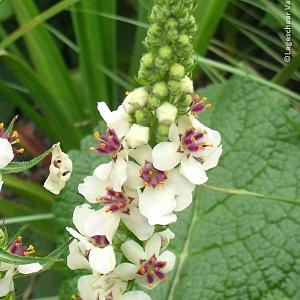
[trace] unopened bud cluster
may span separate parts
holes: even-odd
[[[192,100],[193,88],[193,84],[189,77],[194,66],[193,51],[193,36],[197,28],[194,16],[192,14],[195,5],[193,0],[156,0],[153,8],[149,16],[150,26],[144,44],[147,51],[142,57],[138,76],[138,81],[145,88],[140,88],[129,94],[125,102],[125,109],[131,116],[133,122],[141,125],[150,127],[156,133],[150,133],[152,145],[167,138],[164,134],[168,131],[168,126],[174,122],[177,116],[182,115],[186,113]]]

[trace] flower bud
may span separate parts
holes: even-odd
[[[176,63],[172,65],[169,72],[169,75],[171,79],[175,79],[174,80],[183,78],[185,74],[185,70],[183,66],[177,63]]]
[[[170,10],[169,10],[168,6],[164,5],[155,5],[153,8],[149,17],[149,21],[153,23],[160,22],[164,21],[170,14]]]
[[[171,43],[175,43],[178,38],[178,31],[176,30],[171,30],[167,32],[166,36],[167,40]]]
[[[156,68],[164,71],[167,71],[169,67],[169,65],[167,61],[159,56],[155,58],[155,60],[154,64]]]
[[[179,94],[182,91],[181,86],[181,81],[173,80],[169,80],[168,83],[168,89],[171,95],[175,96]]]
[[[181,80],[181,88],[183,92],[188,94],[192,94],[194,93],[193,82],[188,76],[186,76],[182,79]]]
[[[141,60],[141,62],[143,65],[143,67],[147,68],[151,68],[153,66],[154,58],[153,54],[151,53],[148,53],[144,54]]]
[[[167,102],[164,102],[163,104],[159,106],[156,110],[156,115],[160,123],[169,124],[173,123],[175,121],[177,114],[177,108],[173,105]]]
[[[164,46],[160,48],[159,51],[159,56],[162,58],[166,60],[170,60],[172,57],[173,51],[172,53],[172,48],[168,46]]]
[[[125,98],[123,102],[123,106],[124,108],[127,113],[130,113],[134,111],[138,108],[140,108],[144,106],[146,104],[149,97],[149,96],[145,88],[141,87],[142,88],[138,88],[129,93],[127,97]]]
[[[128,143],[131,148],[135,148],[147,144],[149,140],[149,128],[147,127],[136,124],[133,124],[130,129],[126,136],[126,139]]]
[[[158,143],[163,142],[168,140],[169,132],[170,125],[166,124],[159,124],[158,128],[157,129],[156,138],[156,142]]]
[[[190,39],[188,35],[179,35],[177,41],[179,47],[184,47],[190,45],[191,43]]]
[[[144,109],[139,109],[135,111],[135,117],[136,123],[140,125],[147,126],[150,124],[152,117],[152,115],[148,108],[142,108]]]
[[[178,27],[178,25],[177,20],[173,18],[170,18],[166,21],[165,26],[165,30],[168,31],[177,31]]]
[[[157,108],[160,104],[160,100],[156,97],[155,96],[151,96],[148,101],[148,105],[151,110],[152,108],[152,110]]]
[[[167,96],[168,94],[168,88],[165,82],[160,82],[156,83],[153,87],[153,90],[152,91],[155,96],[159,98],[163,98]]]
[[[7,243],[8,239],[7,232],[5,228],[4,229],[0,228],[0,247],[5,247]]]

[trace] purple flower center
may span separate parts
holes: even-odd
[[[192,97],[193,101],[191,105],[191,111],[192,113],[197,114],[203,112],[206,108],[210,108],[212,105],[209,103],[205,103],[207,102],[207,98],[203,97],[204,98],[201,98],[197,95],[193,95]]]
[[[206,133],[205,131],[196,130],[195,128],[190,128],[189,130],[188,128],[181,138],[183,144],[185,148],[186,149],[191,152],[197,152],[211,146],[212,145],[208,144],[204,141],[204,137]]]
[[[118,137],[114,129],[109,128],[106,132],[100,135],[100,133],[95,131],[94,135],[95,139],[99,141],[99,145],[95,148],[92,147],[91,149],[96,151],[101,154],[113,154],[118,151],[122,148],[120,139]]]
[[[166,266],[167,262],[163,261],[158,261],[155,255],[154,255],[148,260],[140,260],[141,267],[138,271],[137,274],[145,276],[148,283],[150,287],[155,281],[160,280],[167,281],[168,277],[164,274],[163,269]]]
[[[140,177],[141,177],[143,181],[145,186],[152,186],[153,188],[159,185],[163,185],[165,181],[167,178],[167,172],[156,169],[151,162],[146,162],[144,167],[140,170]]]
[[[107,246],[108,244],[109,246],[109,241],[107,239],[105,235],[96,235],[91,238],[91,241],[94,246],[99,246],[97,247],[103,248]]]
[[[34,246],[30,245],[28,247],[22,245],[22,238],[20,235],[12,244],[10,248],[10,252],[15,255],[22,256],[27,256],[35,253],[35,249]]]
[[[97,198],[97,201],[102,204],[107,208],[107,211],[115,212],[120,211],[125,214],[129,214],[129,208],[127,207],[134,199],[134,198],[126,196],[124,192],[118,192],[114,191],[112,187],[108,187],[107,190],[107,194],[103,197],[101,197]]]

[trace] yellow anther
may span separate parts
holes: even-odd
[[[94,147],[90,147],[89,150],[92,151],[96,151],[96,148]]]
[[[23,148],[21,148],[17,150],[17,153],[22,154],[24,153],[25,149]]]
[[[168,282],[169,279],[168,276],[165,275],[163,279],[164,282]]]
[[[93,135],[95,139],[99,140],[100,138],[100,134],[97,130],[96,133],[95,131]]]
[[[0,123],[0,129],[4,128],[4,123]]]
[[[207,102],[208,98],[207,97],[203,97],[201,100],[204,102]]]
[[[210,103],[209,103],[205,105],[205,109],[206,107],[208,109],[213,107],[214,106]]]
[[[144,180],[144,184],[146,187],[150,185],[145,181]]]
[[[158,185],[164,185],[164,182],[162,181],[158,183],[160,184]]]
[[[128,96],[130,92],[128,90],[127,92],[126,90],[125,95]]]
[[[17,138],[19,137],[19,135],[17,131],[15,130],[14,132],[13,130],[12,137]]]
[[[34,254],[36,252],[34,246],[33,245],[29,245],[29,246],[25,252],[24,250],[24,256],[29,256],[27,255]]]

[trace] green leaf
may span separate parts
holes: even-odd
[[[36,157],[29,161],[19,162],[12,162],[8,164],[8,166],[0,170],[0,174],[7,174],[23,172],[24,171],[30,169],[36,165],[40,162],[47,156],[52,152],[52,149],[55,145],[40,155]]]
[[[300,259],[300,242],[299,238],[300,224],[300,191],[299,187],[300,169],[299,151],[300,141],[293,128],[282,114],[282,109],[290,114],[296,114],[288,106],[288,100],[285,95],[274,91],[250,79],[237,77],[227,82],[209,87],[200,91],[201,96],[207,96],[215,107],[199,116],[201,121],[210,127],[221,132],[224,152],[217,168],[208,172],[209,180],[208,185],[197,188],[192,206],[182,213],[178,214],[178,222],[170,227],[177,234],[169,249],[177,253],[177,264],[170,276],[169,283],[163,283],[150,292],[152,299],[159,300],[203,299],[207,300],[270,299],[291,299],[296,300],[300,298],[300,274],[298,270]],[[89,136],[83,141],[82,150],[70,152],[75,165],[71,182],[61,196],[55,211],[59,227],[62,233],[65,226],[71,224],[72,212],[75,206],[84,202],[83,196],[78,195],[77,186],[101,161],[95,154],[86,152],[92,141]]]
[[[293,128],[288,126],[280,110],[289,108],[281,102],[284,96],[249,80],[236,78],[223,84],[215,85],[200,91],[214,104],[214,108],[200,116],[202,122],[221,132],[224,152],[217,168],[208,172],[210,189],[204,186],[197,190],[192,207],[179,216],[179,221],[173,228],[177,234],[170,248],[178,254],[177,265],[170,277],[170,284],[162,285],[152,292],[152,298],[159,300],[184,299],[182,298],[215,300],[252,299],[299,299],[299,273],[295,267],[300,260],[300,242],[298,237],[300,212],[299,205],[300,191],[297,187],[300,174],[299,150],[300,140],[289,136],[293,134]],[[211,186],[226,186],[224,190],[213,191]],[[291,199],[292,203],[285,202]]]

